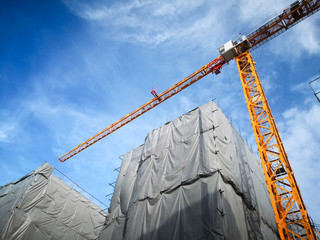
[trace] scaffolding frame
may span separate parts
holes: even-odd
[[[320,85],[320,77],[317,77],[317,78],[309,82],[309,85],[318,101],[320,104],[320,86],[318,90],[314,89],[312,86],[312,84],[318,81],[319,81],[319,87]]]

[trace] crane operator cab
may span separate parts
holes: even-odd
[[[250,43],[245,35],[238,39],[239,40],[233,41],[231,40],[226,43],[222,46],[218,48],[219,53],[222,55],[226,62],[228,62],[237,56],[244,52],[245,52],[251,48],[251,43]]]

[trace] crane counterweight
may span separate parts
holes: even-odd
[[[233,41],[231,40],[226,43],[222,46],[218,48],[219,53],[222,55],[226,62],[228,62],[232,60],[240,54],[245,52],[251,48],[251,43],[250,43],[245,35],[241,36],[237,41]]]

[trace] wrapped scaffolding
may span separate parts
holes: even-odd
[[[55,169],[50,165],[46,163],[39,168],[15,182],[12,182],[0,188],[0,240],[11,240],[28,239],[36,240],[55,239],[59,240],[66,239],[80,239],[78,240],[97,239],[105,220],[106,213],[101,210],[101,208],[74,189],[51,172]]]
[[[125,154],[116,184],[105,226],[100,234],[99,239],[269,239],[279,239],[276,224],[260,162],[213,101],[191,111],[155,130],[148,134],[143,145]]]

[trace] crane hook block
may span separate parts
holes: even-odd
[[[151,92],[151,93],[155,98],[159,98],[159,96],[154,88]]]
[[[237,56],[244,52],[245,52],[251,48],[251,44],[245,35],[244,35],[235,41],[230,40],[222,46],[218,48],[219,53],[222,55],[226,62],[228,62]]]

